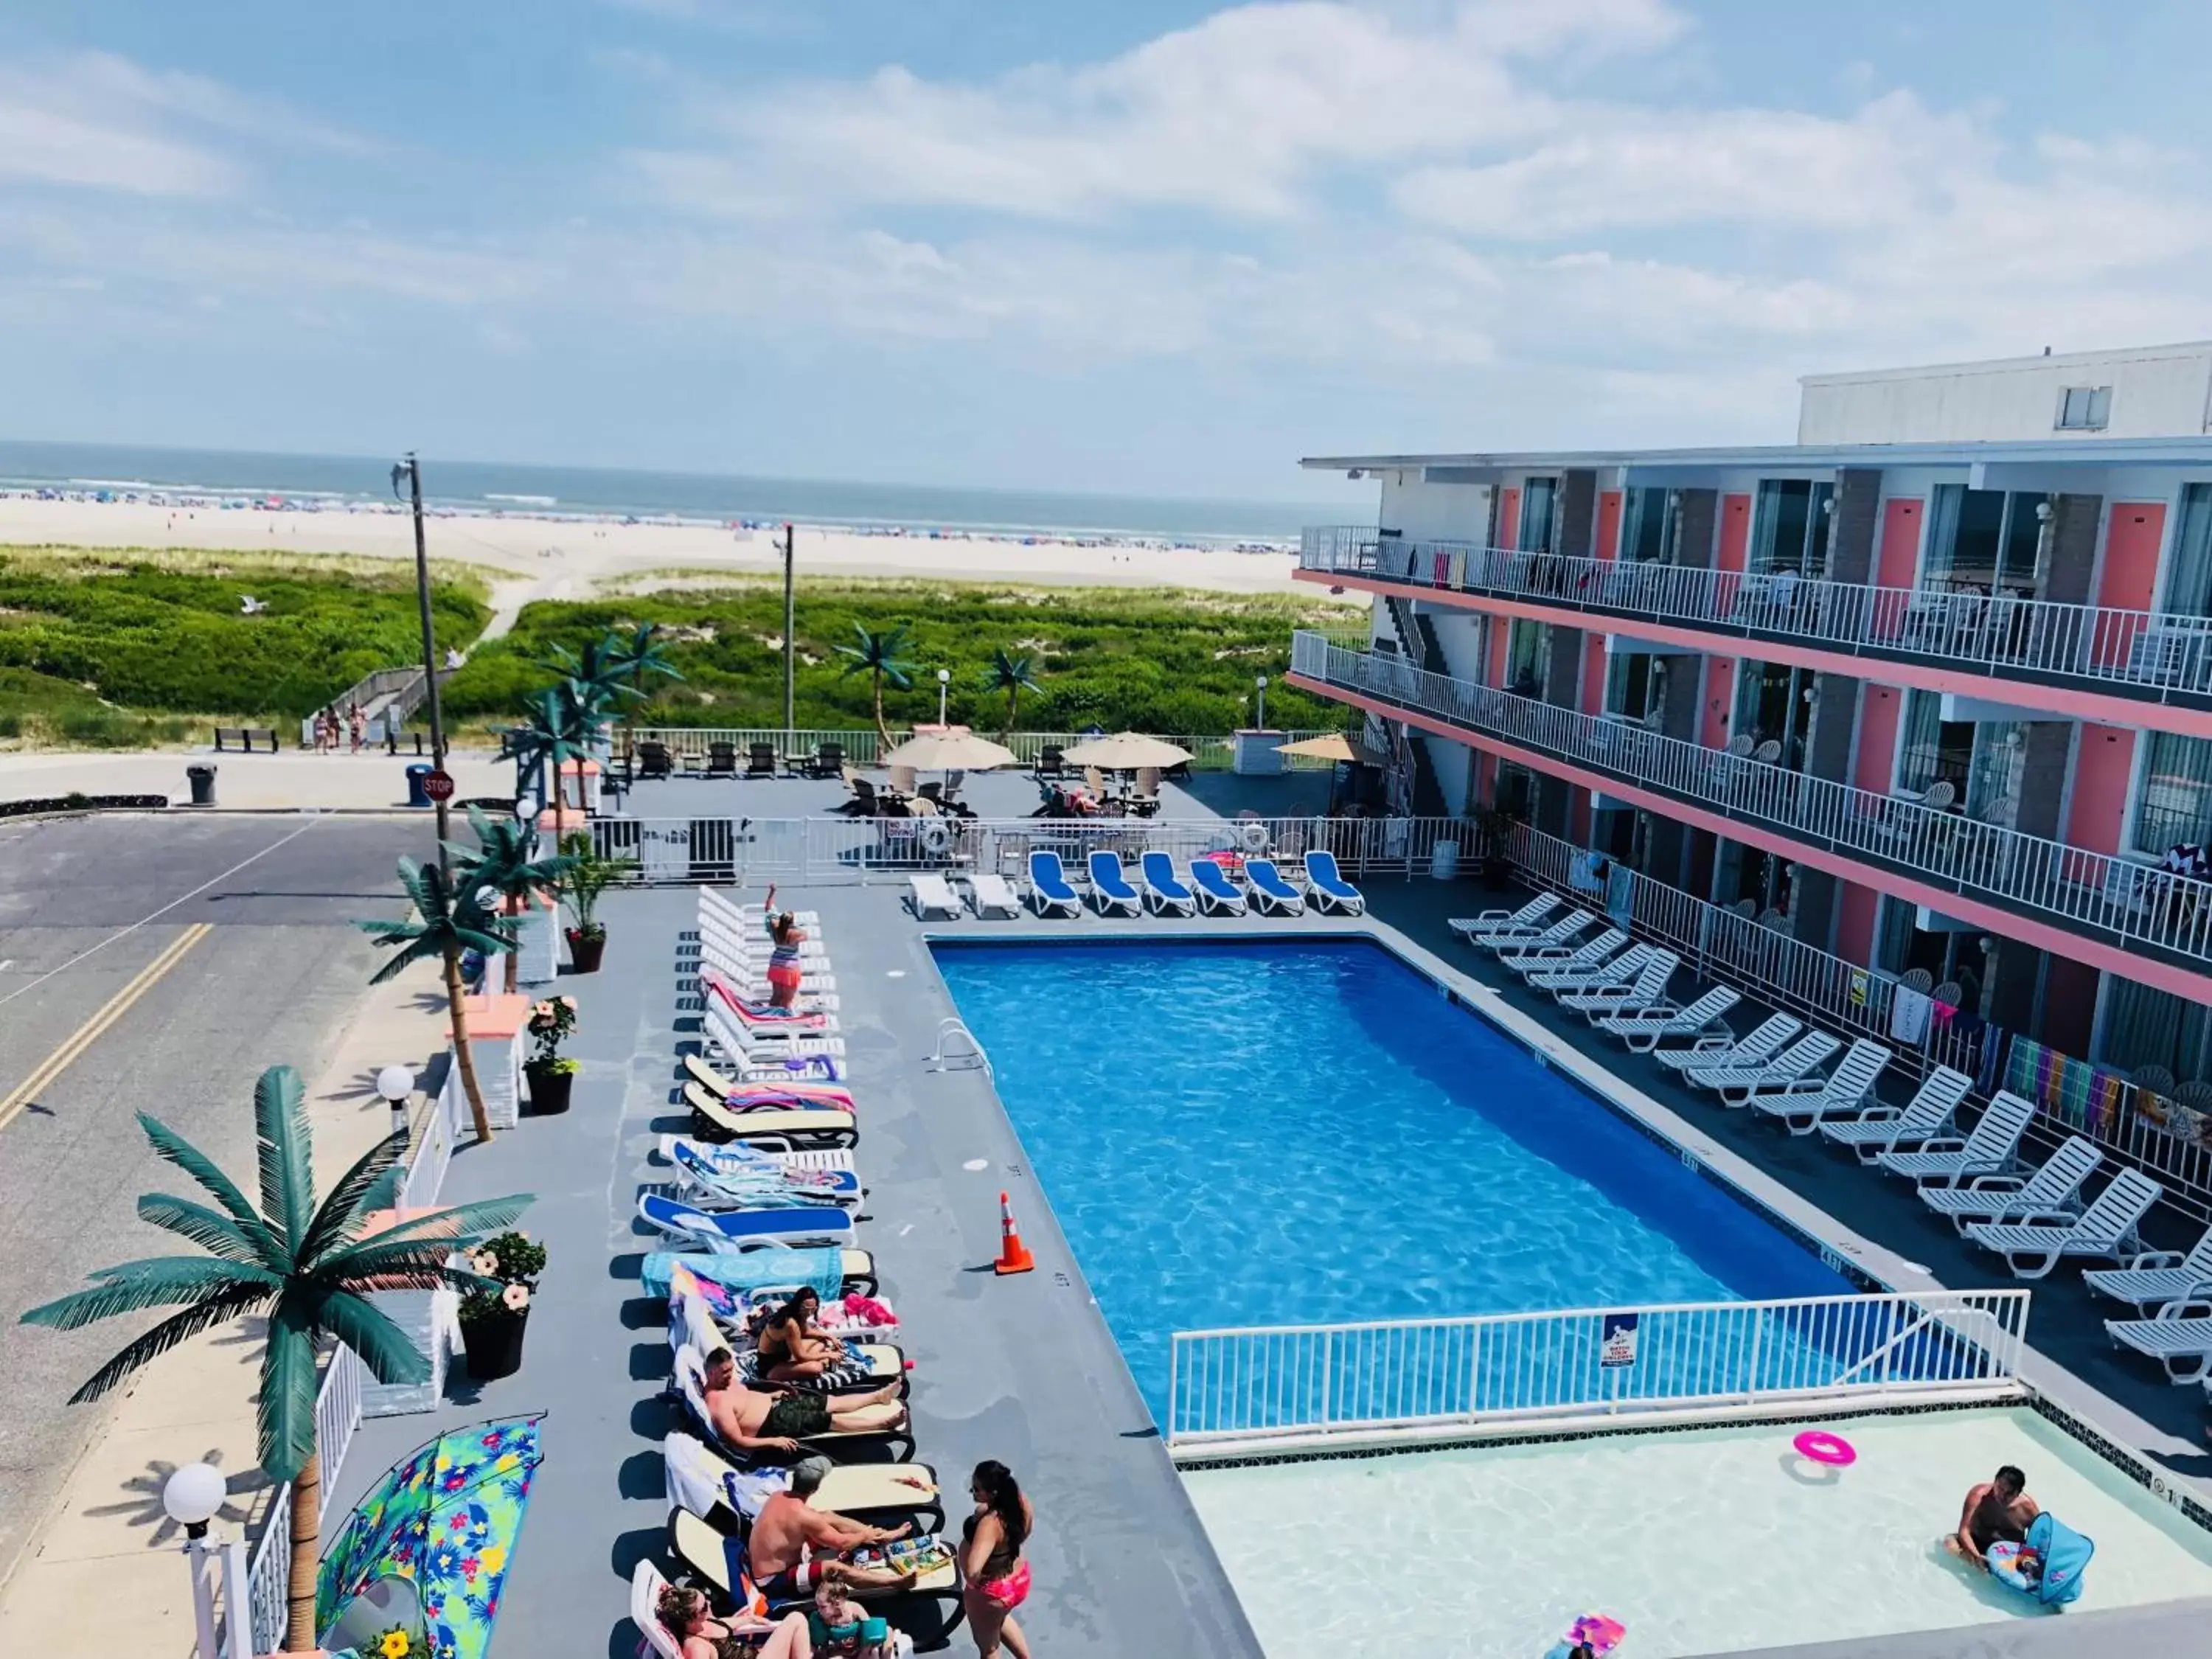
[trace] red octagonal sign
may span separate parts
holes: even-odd
[[[455,781],[450,774],[443,770],[432,770],[422,779],[422,785],[424,793],[434,802],[441,803],[450,800],[455,793]]]

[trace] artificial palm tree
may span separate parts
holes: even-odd
[[[106,1361],[71,1397],[72,1404],[99,1399],[159,1355],[204,1331],[247,1315],[267,1319],[258,1407],[258,1459],[271,1482],[291,1482],[287,1650],[313,1651],[322,1478],[316,1424],[318,1350],[327,1338],[344,1342],[381,1383],[416,1383],[429,1376],[429,1364],[398,1326],[369,1299],[373,1292],[398,1289],[480,1288],[483,1280],[445,1265],[451,1255],[510,1224],[532,1200],[525,1194],[440,1210],[361,1237],[369,1215],[393,1206],[404,1175],[404,1137],[395,1135],[368,1151],[316,1205],[309,1127],[297,1073],[280,1065],[262,1073],[254,1094],[258,1152],[258,1209],[204,1154],[146,1112],[137,1119],[157,1155],[191,1175],[215,1205],[155,1193],[138,1199],[138,1218],[186,1238],[210,1254],[161,1256],[127,1262],[92,1273],[93,1285],[22,1314],[21,1322],[71,1330],[116,1316],[179,1307]]]
[[[565,680],[525,700],[526,724],[509,732],[510,750],[525,772],[550,769],[556,846],[565,830],[565,794],[562,770],[569,761],[586,759],[605,724],[605,702],[594,698],[588,682]]]
[[[610,630],[603,647],[623,677],[633,699],[628,709],[632,726],[635,710],[648,699],[647,680],[656,677],[678,681],[684,679],[660,642],[661,629],[658,623],[638,624],[627,637],[617,630]],[[625,736],[625,754],[632,746]]]
[[[1012,653],[1002,647],[995,649],[983,675],[983,689],[989,693],[1004,692],[1007,698],[1006,719],[1000,738],[1002,744],[1009,738],[1016,725],[1018,698],[1023,690],[1042,692],[1034,675],[1032,659],[1029,655]]]
[[[404,856],[398,860],[398,874],[416,914],[405,921],[357,921],[355,926],[373,935],[380,946],[396,947],[396,955],[372,977],[371,984],[383,984],[416,960],[441,958],[456,1056],[478,1142],[489,1142],[493,1136],[474,1066],[468,1031],[460,957],[465,950],[478,950],[489,963],[493,956],[513,951],[515,941],[513,928],[483,910],[476,899],[477,884],[457,884],[444,871]]]
[[[871,676],[874,720],[880,743],[888,750],[891,742],[884,713],[884,684],[886,678],[902,690],[911,685],[908,672],[913,665],[906,654],[910,648],[907,627],[901,625],[877,635],[858,622],[854,624],[860,642],[858,647],[839,645],[836,651],[851,659],[843,672],[847,677],[865,672]]]
[[[511,927],[538,892],[558,889],[575,861],[565,853],[545,858],[536,856],[536,831],[513,817],[493,817],[472,805],[468,816],[478,845],[472,848],[450,842],[446,845],[453,858],[455,891],[479,897],[487,888],[499,894],[501,912]],[[506,951],[504,988],[510,994],[517,990],[518,952]]]

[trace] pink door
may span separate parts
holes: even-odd
[[[1502,549],[1512,549],[1516,544],[1521,491],[1516,486],[1500,489],[1498,507],[1495,545]]]
[[[1594,552],[1599,559],[1611,559],[1617,556],[1622,523],[1624,498],[1621,491],[1603,491],[1600,495]]]
[[[2103,568],[2098,591],[2098,605],[2107,610],[2139,612],[2151,610],[2166,513],[2163,502],[2114,502],[2110,510]],[[2136,645],[2140,624],[2117,618],[2100,623],[2096,630],[2098,665],[2109,668],[2124,666]]]
[[[1600,714],[1604,709],[1607,665],[1605,635],[1591,633],[1585,635],[1585,657],[1582,672],[1581,708],[1583,713],[1591,715]]]
[[[2084,722],[2079,731],[2071,799],[2069,810],[2065,840],[2070,844],[2100,854],[2117,852],[2128,800],[2136,739],[2133,731]]]
[[[1924,502],[1917,499],[1889,500],[1884,505],[1876,581],[1881,586],[1910,590],[1915,584]]]
[[[1901,689],[1868,682],[1863,690],[1852,776],[1856,787],[1876,793],[1887,794],[1893,781],[1895,742],[1905,694]]]
[[[1729,739],[1728,726],[1733,692],[1735,663],[1733,659],[1714,656],[1706,659],[1705,697],[1701,741],[1710,748],[1724,748]]]

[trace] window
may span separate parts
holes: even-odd
[[[1518,550],[1547,552],[1553,550],[1555,505],[1559,480],[1552,477],[1529,478],[1525,482],[1518,532]]]
[[[1509,637],[1506,683],[1508,690],[1519,696],[1541,698],[1548,673],[1551,628],[1547,623],[1514,620]]]
[[[2110,386],[2064,388],[2061,395],[2057,428],[2063,430],[2102,430],[2107,426],[2112,390]]]
[[[2187,484],[2184,493],[2182,509],[2164,600],[2166,611],[2191,617],[2212,616],[2212,483]]]
[[[1638,720],[1663,702],[1666,659],[1644,652],[1616,652],[1610,656],[1605,704],[1606,713]]]
[[[1922,575],[1922,586],[1934,591],[1967,591],[2033,597],[2039,583],[2050,515],[2050,498],[2042,493],[1970,489],[1960,485],[1939,485],[1935,489],[1928,560]]]
[[[2166,1066],[2182,1082],[2212,1075],[2212,1053],[2208,1053],[2208,1026],[2212,1026],[2212,1010],[2137,982],[2108,975],[2106,1003],[2095,1058],[2101,1063],[2126,1072],[2153,1064]]]
[[[2175,845],[2203,843],[2212,832],[2212,740],[2163,733],[2147,734],[2148,748],[2134,816],[2130,845],[2136,852],[2161,856]]]
[[[1759,485],[1756,535],[1749,568],[1757,573],[1788,571],[1818,580],[1826,574],[1834,495],[1834,484],[1799,480],[1762,480]]]
[[[1631,488],[1626,493],[1625,526],[1620,556],[1625,562],[1667,564],[1674,562],[1679,504],[1676,491],[1658,488]]]

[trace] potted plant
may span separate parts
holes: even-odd
[[[560,1043],[577,1028],[577,1006],[573,997],[555,996],[533,1005],[526,1029],[533,1043],[533,1051],[525,1067],[532,1110],[539,1115],[565,1113],[569,1106],[574,1077],[580,1068],[578,1061],[560,1057]]]
[[[639,866],[634,859],[602,857],[596,850],[589,835],[579,832],[563,842],[563,852],[571,860],[562,883],[562,892],[574,911],[575,925],[565,930],[574,972],[594,973],[600,968],[606,939],[605,927],[596,919],[596,905],[607,888],[626,880]]]
[[[471,1374],[476,1380],[489,1381],[513,1375],[520,1367],[530,1304],[548,1257],[545,1249],[519,1231],[509,1231],[483,1242],[468,1256],[468,1267],[483,1283],[465,1293],[459,1305],[459,1316]]]

